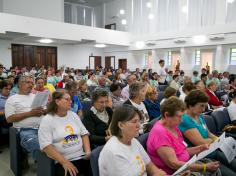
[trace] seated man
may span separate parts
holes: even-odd
[[[6,119],[8,123],[12,123],[15,128],[19,129],[20,134],[20,138],[22,147],[26,149],[28,153],[29,152],[33,154],[33,158],[36,159],[35,152],[37,150],[39,150],[38,133],[39,123],[40,125],[41,119],[42,114],[43,115],[44,111],[42,107],[32,108],[31,107],[32,103],[34,99],[35,95],[31,93],[31,91],[33,87],[33,78],[30,76],[22,76],[19,80],[18,87],[19,85],[19,93],[12,96],[7,99],[5,109],[5,113]]]

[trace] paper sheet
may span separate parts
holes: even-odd
[[[236,141],[231,137],[227,137],[224,141],[223,145],[220,146],[221,151],[225,154],[225,156],[229,163],[235,158],[236,154]]]
[[[221,145],[223,145],[225,138],[225,133],[223,133],[218,139],[218,140],[214,142],[211,144],[210,143],[209,149],[202,152],[197,155],[197,160],[200,160],[204,158],[208,155],[210,154],[219,148],[220,148]]]
[[[181,167],[173,174],[171,175],[173,176],[178,174],[187,169],[189,166],[197,161],[197,158],[195,154],[192,158]]]
[[[47,105],[48,100],[50,92],[48,91],[46,92],[37,92],[31,106],[31,108],[44,107]]]

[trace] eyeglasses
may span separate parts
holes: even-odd
[[[64,97],[60,98],[63,99],[67,101],[71,101],[71,98],[69,97]]]

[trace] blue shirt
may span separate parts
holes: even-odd
[[[198,122],[192,118],[187,114],[185,112],[182,117],[182,121],[179,126],[180,131],[183,133],[188,130],[194,128],[198,130],[201,135],[204,139],[207,138],[208,138],[208,130],[204,119],[202,115],[199,116],[198,119],[199,117],[199,122]],[[194,146],[189,140],[185,138],[185,140],[189,147],[190,146]]]
[[[78,95],[77,97],[76,95],[72,97],[71,110],[72,111],[76,113],[77,114],[79,110],[82,110],[82,105],[78,97]]]
[[[144,103],[148,112],[149,118],[150,116],[150,121],[155,118],[160,118],[161,113],[160,112],[160,103],[156,101],[156,102],[153,103],[153,102],[147,99],[144,101]]]
[[[0,93],[0,111],[4,111],[5,109],[5,104],[7,99],[12,95],[14,94],[10,94],[8,97],[2,96]]]

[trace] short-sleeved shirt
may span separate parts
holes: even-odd
[[[62,117],[57,116],[59,115],[55,115],[47,114],[42,120],[39,129],[38,133],[39,139],[40,148],[41,150],[48,146],[49,145],[53,145],[60,154],[61,154],[67,159],[71,161],[80,159],[82,155],[84,155],[85,154],[83,148],[82,138],[81,137],[88,134],[88,132],[82,123],[80,119],[77,114],[71,111],[68,111],[66,116]]]
[[[236,103],[233,102],[235,101],[231,101],[231,102],[227,109],[228,109],[229,117],[230,115],[231,122],[234,121],[236,121]]]
[[[72,112],[78,113],[79,110],[82,110],[82,105],[78,97],[79,96],[73,96],[72,99],[71,107],[71,111],[74,111]]]
[[[157,150],[162,147],[169,147],[173,149],[175,153],[178,160],[180,161],[187,162],[190,158],[190,156],[184,143],[184,141],[183,137],[181,133],[177,127],[175,129],[178,135],[178,137],[175,136],[170,132],[162,125],[160,121],[158,121],[153,127],[150,132],[149,135],[147,142],[147,150],[150,157],[153,163],[159,168],[163,170],[168,174],[172,174],[176,171],[167,166],[162,160],[160,156],[157,154]]]
[[[193,128],[197,129],[203,138],[208,138],[208,130],[204,119],[202,115],[199,115],[199,122],[198,122],[192,118],[187,114],[185,112],[182,117],[182,121],[179,126],[180,131],[183,133],[188,130]],[[193,145],[189,140],[185,138],[185,140],[188,145],[189,146],[193,146]]]
[[[20,113],[28,112],[32,110],[32,108],[31,106],[35,96],[36,95],[31,93],[27,95],[16,94],[8,98],[5,105],[5,114],[6,118],[10,117],[12,115]],[[22,120],[17,122],[13,122],[13,126],[16,128],[29,128],[38,129],[40,123],[42,118],[42,115],[41,117],[31,116],[33,117],[26,118]]]
[[[117,137],[113,136],[109,140],[105,145],[99,156],[99,172],[101,176],[139,176],[137,175],[147,176],[146,167],[146,165],[150,163],[151,160],[145,151],[140,143],[134,137],[131,141],[131,145],[126,145],[120,142]]]

